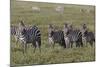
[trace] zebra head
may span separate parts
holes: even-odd
[[[65,22],[63,30],[64,32],[64,36],[66,37],[68,33],[69,28],[68,30],[68,24],[66,23]]]
[[[54,28],[52,24],[49,24],[48,29],[49,38],[50,37],[52,37],[52,34],[54,30]]]
[[[69,24],[68,27],[69,30],[73,30],[74,29],[72,24]]]
[[[26,28],[24,23],[25,22],[21,20],[19,23],[18,28],[17,32],[18,31],[17,35],[18,39],[23,40],[24,40],[24,37],[26,33]]]
[[[16,31],[18,27],[14,25],[11,25],[10,30],[11,28],[11,35],[16,35]]]
[[[83,24],[82,26],[81,33],[82,31],[82,36],[85,37],[86,33],[87,35],[88,29],[86,24]]]
[[[73,31],[73,25],[71,24],[65,23],[64,26],[64,30],[63,28],[64,34],[64,36],[67,36],[69,33]]]

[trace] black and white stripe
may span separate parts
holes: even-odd
[[[10,30],[11,28],[11,33],[10,31],[11,36],[17,35],[16,34],[16,32],[18,27],[14,25],[11,25]]]
[[[93,32],[88,30],[87,26],[88,25],[84,24],[83,23],[81,31],[82,33],[82,39],[84,44],[86,45],[88,43],[92,46],[93,46],[93,42],[95,42],[95,36]]]
[[[64,25],[64,29],[63,32],[64,30],[64,35],[66,46],[67,47],[69,48],[71,44],[71,48],[74,42],[75,44],[76,42],[76,47],[78,47],[83,46],[82,39],[82,34],[80,30],[79,29],[75,29],[71,26],[73,25],[67,26],[67,24]]]
[[[13,37],[17,44],[18,40],[18,35],[17,37],[18,33],[18,26],[14,25],[11,25],[10,30],[11,40],[13,40]]]
[[[19,39],[21,42],[22,44],[23,42],[24,49],[26,52],[27,44],[29,43],[33,43],[31,44],[35,47],[34,51],[34,53],[37,46],[41,52],[40,46],[41,48],[41,35],[40,31],[37,26],[27,27],[26,27],[22,25],[23,28],[18,27],[20,28],[19,32],[20,34],[19,35]]]
[[[54,43],[58,43],[64,48],[66,48],[64,37],[63,31],[61,30],[57,30],[59,31],[52,31],[51,35],[52,33],[52,38],[54,42]]]
[[[73,43],[76,43],[76,47],[83,46],[82,39],[82,32],[81,34],[80,30],[74,30],[68,33],[70,34],[67,35],[70,41],[71,45],[72,48]]]
[[[53,26],[51,25],[49,25],[49,44],[52,44],[54,48],[55,43],[59,43],[63,48],[66,48],[64,37],[63,31],[61,30],[54,30]]]

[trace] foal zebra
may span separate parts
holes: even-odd
[[[18,33],[19,31],[18,37],[19,35],[19,40],[20,40],[24,48],[24,52],[25,52],[27,48],[27,44],[32,43],[33,47],[34,47],[34,51],[35,53],[35,49],[38,47],[41,53],[41,35],[40,31],[37,26],[34,26],[27,28],[22,21],[19,23],[19,28]]]
[[[61,30],[55,30],[51,24],[49,26],[49,31],[48,29],[49,34],[48,32],[49,36],[48,39],[49,37],[49,44],[51,45],[52,43],[53,47],[54,48],[55,43],[59,43],[63,48],[66,48],[64,37],[63,31]]]
[[[82,39],[82,34],[80,30],[78,29],[73,29],[72,25],[68,26],[67,22],[64,26],[63,32],[64,30],[64,35],[66,46],[68,49],[70,46],[70,44],[72,48],[73,43],[76,43],[76,47],[78,47],[83,46]]]

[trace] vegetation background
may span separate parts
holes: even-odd
[[[52,23],[53,24],[57,25],[59,29],[62,29],[64,24],[66,21],[70,22],[76,27],[80,28],[81,25],[84,21],[88,26],[89,30],[95,32],[95,6],[89,5],[82,5],[64,4],[50,3],[32,2],[27,2],[21,1],[11,0],[11,25],[18,25],[18,22],[20,18],[24,20],[26,25],[37,25],[41,31],[42,35],[42,48],[41,54],[38,49],[37,49],[35,53],[31,52],[33,51],[33,49],[29,44],[29,47],[27,53],[23,54],[22,52],[22,48],[20,44],[21,43],[16,44],[15,40],[12,36],[11,41],[11,65],[29,65],[46,64],[64,63],[78,62],[82,62],[95,61],[95,44],[92,48],[89,44],[88,45],[81,48],[76,48],[75,46],[72,48],[67,49],[63,49],[62,47],[57,44],[56,45],[54,49],[52,47],[48,46],[48,24]],[[62,14],[58,13],[55,11],[55,7],[60,6],[64,6],[64,13]],[[35,6],[36,6],[40,8],[41,9],[40,12],[35,12],[31,9]],[[79,11],[82,9],[86,11],[83,12]],[[92,10],[90,11],[88,13],[88,10]]]

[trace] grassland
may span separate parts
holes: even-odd
[[[23,54],[22,52],[22,48],[20,44],[21,43],[15,44],[14,38],[11,39],[11,65],[28,65],[43,64],[60,63],[64,63],[75,62],[94,61],[95,59],[95,46],[93,47],[91,47],[88,43],[86,47],[79,48],[73,47],[75,48],[64,49],[60,46],[57,43],[54,49],[49,47],[48,44],[47,38],[48,34],[47,30],[48,28],[48,24],[50,24],[51,23],[56,25],[60,28],[58,29],[62,29],[63,25],[66,21],[73,23],[74,26],[80,27],[81,23],[85,22],[88,26],[91,31],[95,32],[95,15],[94,10],[95,12],[95,6],[85,5],[84,6],[82,5],[63,4],[44,3],[30,2],[21,2],[13,0],[11,0],[11,24],[17,25],[18,23],[18,21],[21,17],[24,20],[26,25],[37,25],[41,31],[42,35],[42,52],[40,53],[37,48],[36,53],[31,52],[33,51],[33,48],[29,46],[27,53]],[[64,6],[64,14],[60,14],[56,12],[54,10],[56,6],[57,6],[60,5]],[[32,6],[37,6],[41,8],[41,10],[40,12],[36,12],[32,11]],[[80,9],[91,10],[93,11],[91,12],[84,12],[84,13],[80,11]]]

